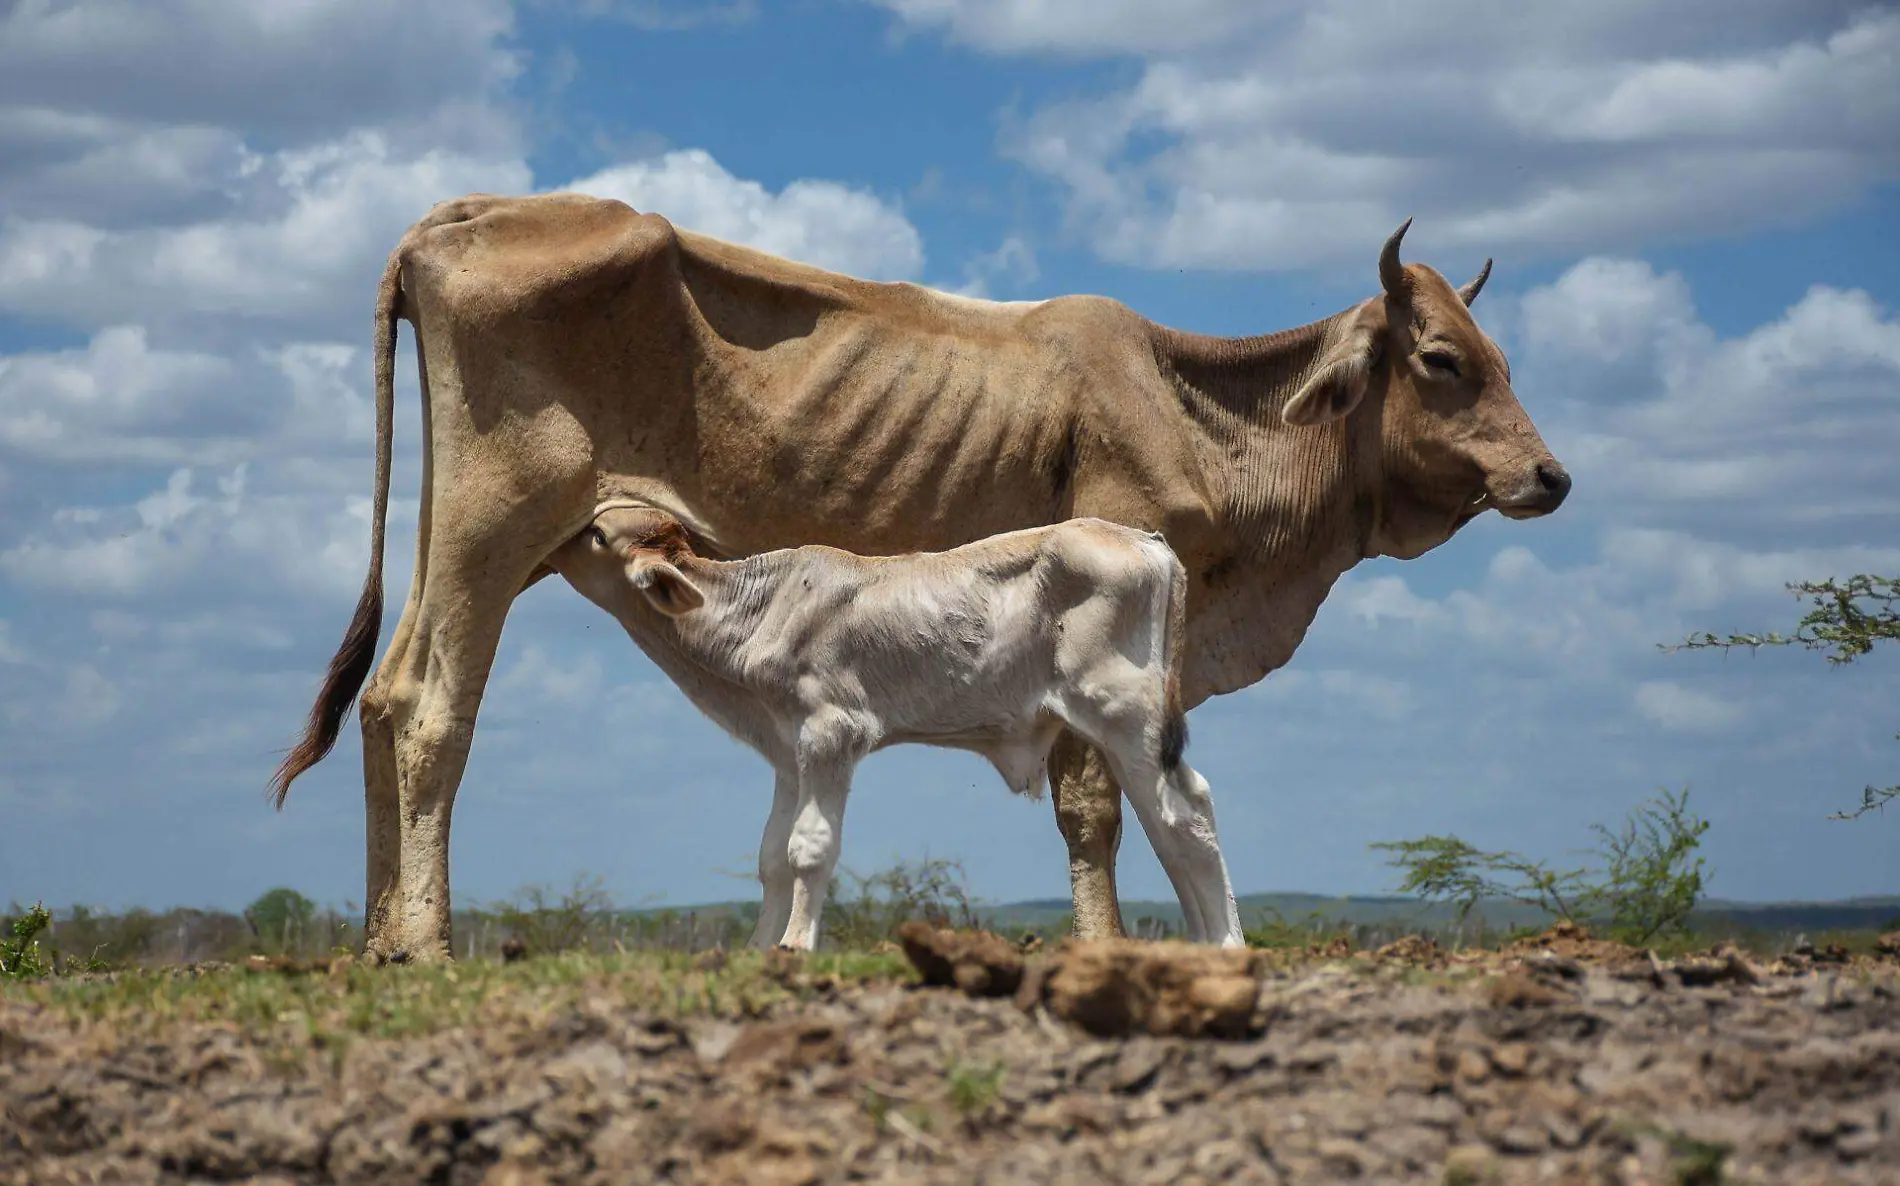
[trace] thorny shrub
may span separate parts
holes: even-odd
[[[1597,824],[1599,869],[1582,868],[1561,871],[1511,851],[1485,852],[1452,835],[1372,845],[1395,854],[1387,863],[1405,873],[1398,892],[1455,905],[1459,923],[1484,899],[1503,899],[1530,905],[1560,919],[1599,926],[1613,939],[1636,945],[1687,933],[1690,916],[1705,890],[1704,860],[1697,852],[1709,822],[1689,814],[1687,789],[1677,796],[1665,791],[1636,809],[1617,832]]]

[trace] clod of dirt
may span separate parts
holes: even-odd
[[[1136,1034],[1245,1038],[1254,1030],[1254,1013],[1259,994],[1262,962],[1259,952],[1166,942],[1158,943],[1113,939],[1063,944],[1026,982],[1016,1001],[1026,1008],[1041,1003],[1050,1013],[1101,1037]]]
[[[1623,944],[1594,937],[1587,927],[1568,921],[1559,921],[1540,934],[1518,940],[1504,949],[1507,953],[1524,955],[1547,952],[1556,956],[1575,960],[1612,963],[1643,958],[1640,951]]]
[[[1693,957],[1677,962],[1675,970],[1678,979],[1684,986],[1701,987],[1723,983],[1751,985],[1761,983],[1762,975],[1733,948],[1726,948],[1709,956]]]
[[[1435,938],[1407,935],[1370,953],[1372,958],[1384,962],[1397,962],[1428,966],[1437,966],[1445,963],[1445,957]]]
[[[1560,1003],[1568,999],[1564,993],[1537,979],[1511,971],[1499,977],[1488,986],[1487,995],[1491,1003],[1498,1008],[1521,1008],[1544,1007]]]
[[[1025,965],[1022,950],[1003,937],[986,931],[958,931],[935,928],[915,919],[901,925],[897,935],[907,958],[919,972],[925,985],[957,988],[973,997],[1008,996],[1016,993],[1023,980]]]

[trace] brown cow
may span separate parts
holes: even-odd
[[[329,670],[304,735],[273,779],[280,807],[291,780],[329,752],[351,699],[361,688],[367,816],[367,931],[371,959],[449,958],[448,822],[508,606],[606,500],[629,500],[674,514],[704,556],[736,556],[816,542],[870,555],[944,549],[1017,528],[1091,516],[1163,533],[1190,573],[1184,703],[1248,686],[1289,660],[1334,581],[1364,557],[1422,555],[1487,508],[1521,519],[1554,511],[1570,487],[1513,393],[1506,359],[1466,312],[1491,266],[1460,291],[1429,267],[1400,263],[1401,226],[1378,258],[1383,293],[1315,324],[1261,337],[1221,339],[1161,327],[1112,300],[1084,295],[1005,305],[850,278],[679,229],[619,202],[563,193],[522,198],[475,195],[439,204],[401,239],[383,276],[376,319],[377,469],[370,569],[353,622]],[[364,689],[379,630],[397,318],[415,325],[424,396],[424,474],[415,578],[386,656]],[[1122,825],[1118,792],[1097,752],[1065,734],[1050,762],[1057,820],[1069,847],[1077,932],[1085,936],[1121,933],[1112,867]]]

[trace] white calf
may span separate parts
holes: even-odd
[[[775,799],[758,858],[764,901],[753,944],[813,948],[840,841],[852,771],[865,756],[888,745],[913,742],[972,750],[987,757],[1015,792],[1040,796],[1050,747],[1065,726],[1104,751],[1179,897],[1188,938],[1235,947],[1242,942],[1236,905],[1218,841],[1207,782],[1180,758],[1187,737],[1178,694],[1185,572],[1161,536],[1087,518],[1003,534],[942,553],[867,558],[824,546],[806,546],[724,563],[696,556],[678,520],[648,508],[614,506],[549,557],[546,563],[583,595],[619,620],[639,647],[717,724],[762,754],[776,769]]]

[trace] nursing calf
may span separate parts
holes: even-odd
[[[775,798],[759,854],[764,901],[753,945],[813,948],[837,856],[853,769],[867,754],[909,741],[970,750],[987,757],[1014,791],[1038,797],[1046,784],[1049,749],[1065,727],[1102,749],[1179,896],[1189,939],[1241,945],[1237,907],[1218,842],[1207,783],[1181,759],[1186,737],[1179,687],[1186,576],[1161,536],[1092,518],[1001,534],[945,552],[870,558],[819,545],[768,552],[737,561],[715,561],[695,555],[680,522],[662,511],[612,504],[546,560],[576,590],[618,619],[641,649],[717,724],[768,759],[776,771]]]

